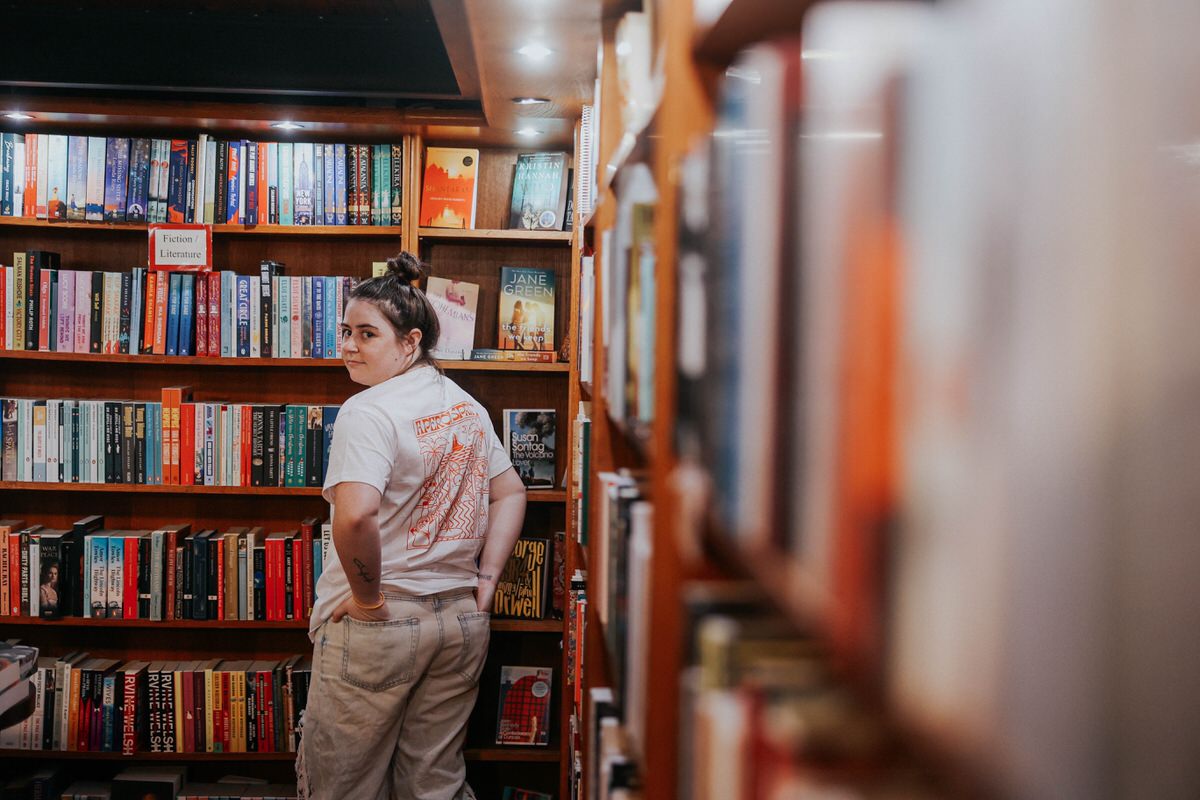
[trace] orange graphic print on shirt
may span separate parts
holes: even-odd
[[[475,406],[468,402],[462,402],[445,411],[416,420],[414,426],[425,468],[425,477],[415,523],[409,530],[408,547],[416,549],[426,549],[441,540],[482,539],[485,533],[487,522],[488,467],[486,430]]]

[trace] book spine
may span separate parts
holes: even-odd
[[[402,204],[403,188],[402,171],[403,161],[403,147],[399,144],[391,144],[390,149],[390,225],[399,226],[403,221],[403,208]]]

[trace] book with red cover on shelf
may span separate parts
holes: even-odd
[[[478,149],[431,147],[426,149],[426,161],[419,218],[421,227],[463,229],[474,229],[477,193],[477,174],[479,155]]]

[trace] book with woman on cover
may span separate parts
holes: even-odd
[[[499,295],[499,314],[498,349],[503,350],[554,351],[555,274],[553,270],[528,267],[503,266],[501,272]]]
[[[503,419],[503,439],[506,450],[518,474],[527,487],[551,489],[555,487],[555,459],[556,413],[555,409],[505,409]]]

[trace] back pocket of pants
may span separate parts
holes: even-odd
[[[381,691],[411,681],[415,667],[419,636],[419,619],[413,618],[366,623],[347,616],[343,619],[344,641],[341,678],[350,684],[372,691]]]
[[[459,613],[458,618],[462,630],[463,640],[463,648],[458,671],[470,686],[477,684],[485,663],[490,639],[490,613],[482,611]]]

